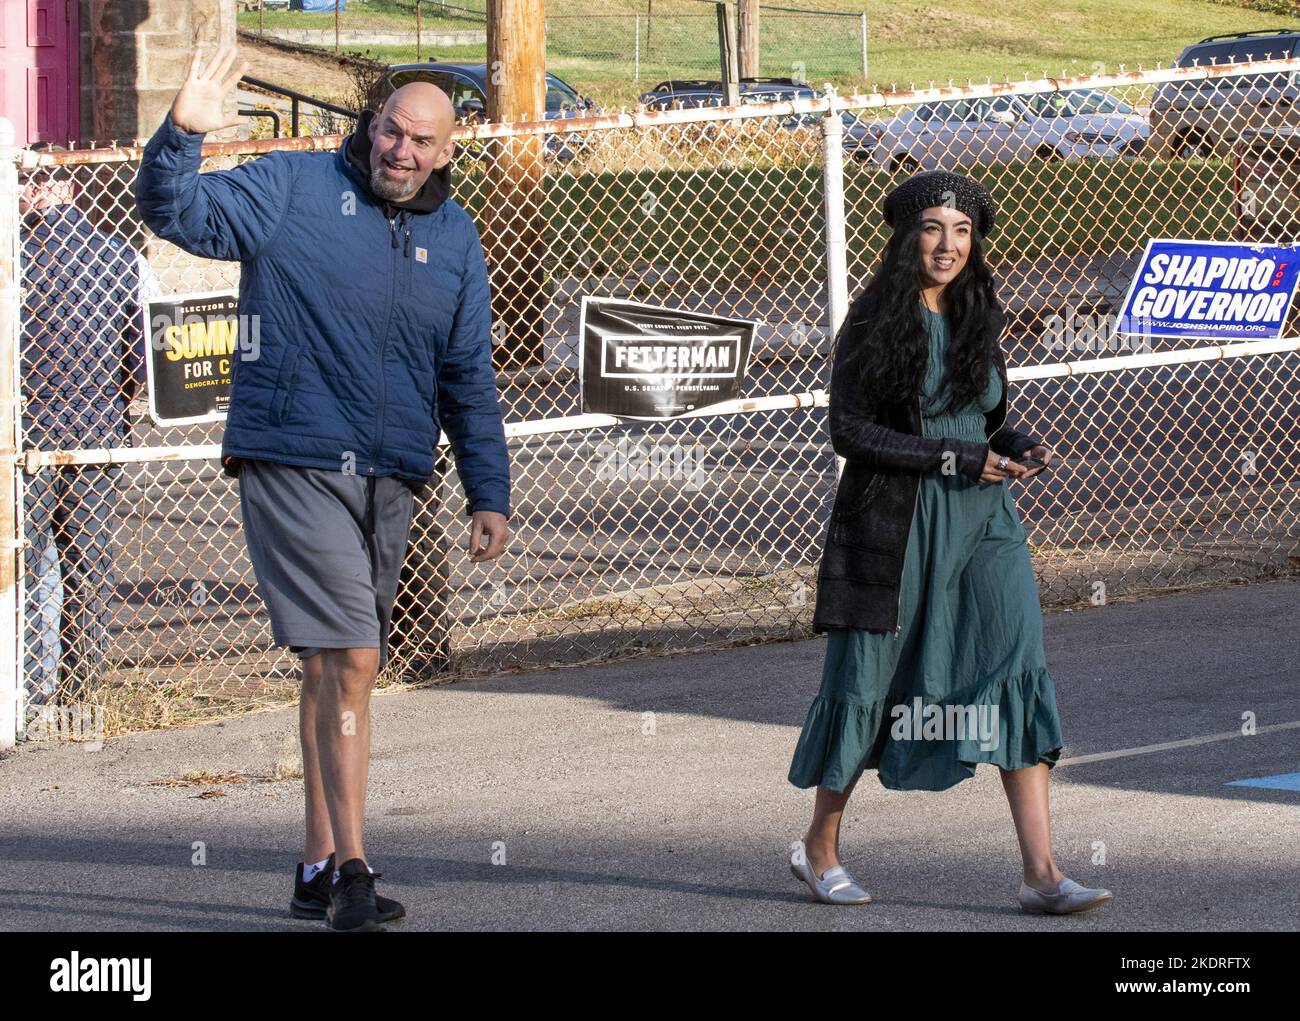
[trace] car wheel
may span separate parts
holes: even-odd
[[[1180,135],[1175,145],[1175,154],[1178,159],[1206,158],[1212,155],[1213,149],[1207,140],[1197,132],[1188,132]]]
[[[921,168],[919,162],[913,157],[904,153],[903,155],[893,157],[891,161],[890,168],[891,173],[904,172],[908,174],[912,174],[918,172]]]
[[[1138,158],[1142,156],[1145,150],[1146,144],[1146,139],[1141,137],[1134,137],[1120,146],[1117,155],[1122,158]]]
[[[1044,145],[1039,147],[1035,152],[1035,158],[1047,161],[1056,161],[1063,160],[1064,156],[1053,146]]]

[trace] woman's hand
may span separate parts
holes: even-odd
[[[1040,444],[1026,450],[1022,456],[1033,456],[1045,462],[1043,466],[1031,468],[1020,464],[1008,457],[1005,469],[999,469],[997,465],[1002,456],[990,450],[984,470],[981,475],[981,482],[996,482],[1008,479],[1028,479],[1052,465],[1054,455],[1048,445]]]
[[[1043,466],[1030,469],[1022,478],[1030,478],[1052,465],[1054,455],[1050,447],[1044,444],[1040,444],[1026,450],[1025,455],[1036,457],[1044,462]]]
[[[1000,482],[1010,478],[1014,479],[1027,477],[1031,473],[1029,468],[1016,462],[1007,455],[1005,468],[999,468],[998,463],[1005,456],[995,452],[990,449],[986,459],[986,463],[980,477],[981,482]]]

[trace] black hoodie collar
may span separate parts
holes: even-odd
[[[344,151],[347,162],[358,172],[368,191],[377,201],[382,201],[388,210],[407,210],[419,213],[433,213],[440,207],[450,194],[451,170],[451,160],[442,168],[431,173],[419,192],[408,200],[397,202],[380,199],[370,191],[370,161],[371,143],[368,131],[370,123],[376,115],[374,111],[367,110],[362,112],[354,131],[344,143]]]

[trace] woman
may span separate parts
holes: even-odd
[[[1086,888],[1062,875],[1051,853],[1047,777],[1062,748],[1053,681],[1043,655],[1041,609],[1022,524],[1006,481],[1031,478],[1052,463],[1048,446],[1006,424],[1006,367],[999,340],[1005,321],[982,249],[997,214],[987,190],[969,178],[942,171],[915,174],[885,197],[882,215],[892,230],[879,268],[853,304],[837,338],[830,391],[829,422],[834,451],[845,459],[821,563],[813,628],[830,633],[820,692],[809,709],[788,775],[794,786],[818,787],[813,818],[791,868],[821,902],[864,904],[872,899],[840,862],[837,839],[844,807],[862,771],[876,768],[882,785],[897,790],[944,790],[972,776],[979,761],[999,765],[1024,860],[1019,902],[1024,911],[1060,914],[1095,907],[1113,896],[1106,890]]]

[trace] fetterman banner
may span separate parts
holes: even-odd
[[[757,322],[642,304],[628,300],[584,296],[581,304],[579,369],[583,412],[660,421],[742,396]]]
[[[240,348],[256,342],[256,331],[243,337],[245,317],[237,316],[238,298],[233,292],[170,296],[145,302],[145,335],[151,338],[147,370],[150,416],[160,426],[223,420],[228,406],[234,366]]]
[[[1261,340],[1279,338],[1290,308],[1300,269],[1300,248],[1223,242],[1150,240],[1120,311],[1117,333],[1217,340]]]

